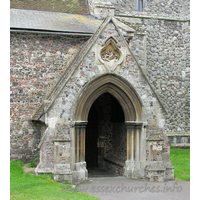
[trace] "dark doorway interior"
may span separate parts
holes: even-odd
[[[103,174],[102,167],[112,171],[113,173],[117,173],[114,166],[106,162],[105,163],[105,158],[117,159],[121,159],[122,161],[126,161],[126,129],[124,123],[124,114],[120,104],[118,102],[113,96],[108,93],[105,93],[96,100],[91,107],[88,118],[88,123],[86,128],[85,155],[85,159],[87,164],[87,168],[90,176],[90,169],[94,169],[101,168],[101,174]]]
[[[90,110],[88,119],[88,123],[86,129],[86,133],[85,150],[85,157],[87,165],[87,168],[91,168],[98,167],[98,149],[97,145],[98,133],[98,114],[96,109],[94,105],[94,103]]]

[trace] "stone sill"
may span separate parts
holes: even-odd
[[[179,136],[186,137],[190,136],[190,133],[188,132],[184,133],[167,133],[165,134],[169,137],[174,137]]]
[[[95,4],[95,8],[99,8],[108,9],[115,9],[115,7],[111,5],[104,4],[98,5],[100,4],[96,5]]]
[[[171,144],[172,149],[174,147],[190,147],[190,143],[181,143],[179,144]]]

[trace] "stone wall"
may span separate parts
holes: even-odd
[[[17,159],[30,160],[36,157],[37,147],[45,128],[44,124],[31,122],[31,116],[60,77],[68,64],[72,59],[79,49],[81,44],[83,44],[88,38],[60,36],[55,36],[21,33],[11,33],[10,51],[11,63],[11,79],[10,99],[11,105],[10,109],[11,119],[11,159]],[[138,62],[145,73],[168,113],[166,119],[165,132],[171,134],[176,134],[176,138],[189,133],[190,129],[190,51],[190,25],[188,21],[180,21],[136,18],[118,17],[118,19],[137,30],[133,38],[127,38],[127,42]],[[80,77],[74,76],[66,86],[65,92],[62,94],[60,118],[69,119],[71,110],[65,108],[71,107],[72,103],[76,99],[75,96],[82,88],[76,85],[83,85],[87,82],[85,76],[93,77],[97,74],[101,74],[103,69],[95,64],[92,67],[90,63],[95,61],[95,48],[91,53],[80,67],[79,73]],[[138,70],[126,67],[121,67],[118,73],[131,81],[139,76]],[[146,100],[149,107],[153,106],[153,97],[148,96]],[[130,64],[130,54],[126,54],[126,63]],[[102,34],[102,39],[111,33],[107,32]],[[189,143],[189,140],[180,139],[185,143]],[[152,112],[147,114],[153,118]]]
[[[109,156],[117,158],[125,161],[126,159],[126,143],[127,145],[126,138],[126,129],[124,121],[123,113],[117,110],[122,109],[120,108],[113,101],[117,101],[109,94],[105,94],[101,96],[97,99],[101,102],[101,107],[103,111],[104,115],[104,118],[98,126],[99,134],[100,137],[104,136],[104,145],[105,143],[104,150],[104,157],[108,157]]]
[[[166,119],[165,132],[189,132],[190,128],[190,61],[190,51],[189,40],[190,36],[189,31],[189,22],[167,21],[149,20],[145,20],[145,24],[148,35],[147,40],[147,75],[151,83],[154,87],[157,93],[167,110],[168,114]]]
[[[31,121],[31,117],[34,112],[42,102],[48,93],[65,70],[68,63],[72,59],[79,49],[80,45],[84,43],[88,38],[86,37],[82,38],[62,36],[53,36],[36,34],[18,33],[11,33],[10,40],[11,38],[10,47],[10,77],[11,86],[10,91],[10,113],[11,121],[10,125],[11,137],[10,141],[11,145],[11,159],[17,159],[30,160],[34,158],[38,149],[37,147],[40,141],[41,135],[44,131],[45,125],[41,123],[34,123]]]
[[[95,13],[95,10],[96,4],[104,5],[104,6],[101,7],[101,12],[103,12],[107,9],[108,10],[109,9],[108,4],[109,2],[115,9],[115,15],[146,15],[164,17],[185,17],[189,15],[190,13],[190,1],[188,0],[167,0],[169,1],[163,0],[143,0],[143,12],[138,12],[138,0],[114,0],[106,1],[104,0],[100,2],[101,1],[93,0],[89,0],[88,3],[89,3],[90,13],[99,16],[99,12]]]
[[[185,132],[187,133],[167,133],[168,138],[172,148],[173,146],[174,148],[178,147],[185,148],[189,148],[190,146],[190,133],[188,132],[189,133]]]
[[[118,17],[120,21],[124,22],[128,25],[137,30],[132,40],[129,41],[129,45],[131,49],[149,80],[164,106],[168,112],[165,127],[165,132],[182,134],[190,132],[190,23],[188,22],[167,20],[149,19]]]
[[[189,13],[190,6],[189,4],[189,0],[167,0],[169,1],[161,0],[143,0],[144,4],[144,12],[147,12],[147,14],[151,14],[167,16],[173,17],[178,16],[178,17],[183,16],[187,16]]]
[[[127,138],[126,127],[124,122],[115,122],[113,123],[113,127],[112,144],[112,153],[113,157],[117,158],[123,161],[127,160],[126,159],[127,153]]]

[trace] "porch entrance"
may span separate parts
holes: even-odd
[[[78,179],[87,179],[89,168],[96,167],[103,167],[124,176],[136,178],[140,176],[141,160],[145,158],[145,152],[143,149],[145,140],[144,135],[141,134],[141,130],[143,122],[140,121],[142,117],[142,105],[135,90],[124,80],[115,75],[105,75],[92,81],[83,92],[78,100],[75,112],[75,130],[74,153],[75,169],[78,174]],[[123,166],[125,171],[123,173]]]
[[[123,167],[126,159],[127,153],[127,140],[126,129],[124,115],[122,108],[118,101],[110,93],[105,93],[98,97],[95,101],[91,107],[89,112],[88,119],[88,123],[86,127],[85,146],[85,160],[87,164],[87,168],[90,175],[95,175],[95,171],[97,176],[109,174],[113,176],[114,174],[119,175],[123,175]],[[118,160],[118,164],[114,162]]]

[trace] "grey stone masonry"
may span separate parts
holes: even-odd
[[[73,182],[87,180],[87,170],[85,160],[85,128],[87,124],[87,115],[77,115],[76,113],[80,106],[85,106],[78,103],[80,99],[85,99],[84,94],[87,94],[87,89],[92,84],[99,84],[100,80],[108,78],[109,82],[103,82],[103,85],[113,83],[106,91],[114,95],[119,101],[123,101],[118,94],[116,94],[112,88],[116,79],[121,80],[124,87],[133,88],[131,89],[122,88],[129,93],[134,90],[135,96],[134,106],[135,112],[134,117],[132,111],[129,115],[125,112],[125,123],[127,131],[127,150],[126,161],[124,165],[124,176],[135,179],[142,178],[147,178],[151,181],[156,181],[161,182],[169,179],[173,179],[173,167],[169,161],[170,145],[164,130],[166,112],[159,98],[153,89],[135,56],[125,39],[124,39],[115,19],[110,18],[106,18],[100,28],[92,38],[90,44],[86,44],[84,53],[78,52],[77,57],[81,56],[79,62],[73,62],[69,67],[69,73],[62,77],[66,76],[59,85],[64,85],[61,91],[51,105],[47,99],[46,103],[48,108],[44,110],[45,114],[45,123],[48,127],[46,130],[46,139],[43,140],[40,149],[41,154],[41,159],[36,171],[37,173],[46,172],[52,172],[56,180],[58,175],[63,175],[63,180],[66,173],[70,176],[69,180]],[[61,159],[57,157],[63,156],[63,152],[58,150],[61,146],[66,146],[66,138],[64,141],[62,131],[68,131],[69,136],[72,140],[68,139],[69,145],[70,157]],[[116,151],[114,139],[110,137],[107,141],[112,140],[111,144],[105,145],[105,152],[110,156],[117,156],[111,151]],[[57,91],[57,84],[51,92]],[[87,104],[83,109],[84,114],[87,109]],[[125,111],[125,105],[120,103]],[[48,150],[50,156],[46,157]],[[109,115],[104,119],[109,120]],[[135,38],[141,40],[140,36]],[[138,47],[142,44],[138,42]],[[162,174],[157,172],[162,170]],[[50,95],[51,99],[55,98]],[[99,91],[95,88],[94,91]],[[55,156],[53,161],[53,155]],[[61,127],[66,126],[66,128]]]
[[[77,183],[88,179],[88,164],[92,164],[93,156],[87,162],[86,158],[96,151],[100,151],[95,158],[98,164],[128,178],[137,179],[144,178],[150,181],[161,182],[174,179],[174,168],[170,161],[170,147],[190,147],[190,37],[189,0],[167,0],[142,0],[142,10],[138,11],[138,1],[112,0],[106,1],[88,0],[90,13],[94,16],[87,16],[87,20],[91,21],[96,31],[91,37],[92,32],[86,36],[85,28],[81,34],[70,19],[67,20],[73,31],[67,35],[54,33],[50,29],[48,34],[36,28],[28,31],[20,30],[21,32],[12,29],[10,37],[10,73],[11,77],[10,102],[11,127],[10,147],[11,159],[30,161],[36,158],[36,153],[40,151],[40,161],[36,169],[36,173],[52,173],[55,180]],[[95,123],[89,131],[90,122],[89,117],[92,111]],[[93,146],[87,136],[90,132],[94,133]],[[82,24],[87,23],[84,16],[75,15],[77,19],[82,19]],[[115,118],[118,113],[120,118]],[[88,148],[91,152],[88,155]]]
[[[21,159],[29,161],[34,159],[39,148],[37,148],[44,130],[45,125],[41,123],[34,123],[31,121],[31,117],[45,98],[49,91],[55,84],[65,70],[67,65],[78,51],[80,47],[88,38],[86,37],[82,38],[78,37],[56,36],[43,35],[39,34],[15,33],[11,33],[10,52],[10,82],[11,86],[10,93],[10,113],[11,120],[10,124],[11,138],[10,143],[11,141],[11,159]]]
[[[114,7],[114,14],[115,16],[120,15],[133,16],[133,15],[137,16],[150,17],[159,17],[164,18],[162,17],[175,18],[188,17],[190,13],[190,1],[188,0],[168,0],[170,1],[162,0],[142,0],[142,12],[138,10],[138,0],[120,0],[122,1],[114,0],[107,1],[105,0],[101,1],[95,0],[88,0],[89,4],[90,12],[94,15],[99,16],[104,12],[108,12],[109,8],[110,9],[108,5],[112,5],[112,11]],[[96,7],[101,4],[101,9],[97,11]]]

